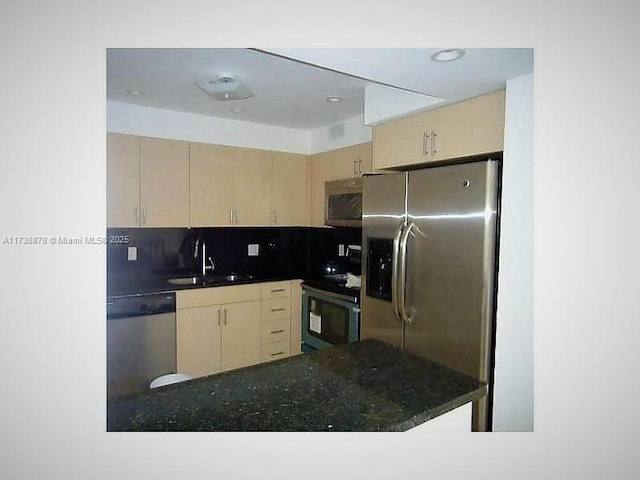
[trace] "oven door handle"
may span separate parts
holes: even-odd
[[[309,286],[305,284],[303,288],[311,292],[328,297],[346,301],[352,303],[356,303],[357,305],[357,300],[355,296],[350,296],[324,290]]]

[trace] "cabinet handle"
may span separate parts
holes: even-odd
[[[271,292],[272,293],[284,292],[286,290],[283,288],[279,288],[281,289],[272,289]]]
[[[271,353],[271,356],[276,356],[281,355],[285,353],[284,351],[280,351],[280,352]]]
[[[139,207],[137,205],[135,208],[135,213],[136,225],[140,226],[141,224]]]
[[[145,225],[146,223],[146,207],[143,207],[142,210],[142,224]]]
[[[361,176],[363,175],[362,166],[362,160],[360,159],[358,159],[358,172],[359,176]]]
[[[270,331],[270,334],[274,334],[286,332],[285,331],[284,329],[280,329],[278,330],[274,330]]]
[[[437,135],[435,131],[432,131],[431,134],[431,154],[434,155],[437,153],[436,146],[436,137]]]
[[[276,312],[285,311],[285,308],[278,308],[274,309],[271,309],[271,312]]]
[[[358,159],[354,159],[353,162],[353,172],[354,176],[356,176],[358,175],[357,160]]]
[[[225,307],[224,312],[224,325],[227,325],[227,310]]]
[[[218,320],[218,325],[221,325],[221,313],[220,309],[217,310]]]
[[[230,224],[233,224],[233,209],[230,209]]]
[[[427,156],[429,153],[429,134],[428,132],[424,132],[423,137],[423,156]]]
[[[233,223],[236,224],[238,224],[238,210],[236,209],[233,210],[234,214],[234,219]]]
[[[272,220],[274,225],[277,224],[277,214],[275,209],[273,209]]]

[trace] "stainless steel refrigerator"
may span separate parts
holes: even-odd
[[[490,412],[497,266],[496,262],[500,169],[500,160],[483,160],[469,163],[438,166],[405,172],[365,176],[363,183],[363,245],[361,338],[375,338],[417,355],[445,365],[488,383],[489,395],[473,403],[473,431],[490,431]]]

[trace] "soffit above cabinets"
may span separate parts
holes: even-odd
[[[369,87],[380,89],[393,87],[426,99],[436,99],[432,104],[454,102],[504,88],[506,80],[532,72],[533,66],[533,49],[468,49],[460,60],[453,62],[433,62],[429,56],[439,49],[281,49],[264,50],[240,48],[198,49],[119,48],[107,50],[107,100],[230,119],[304,130],[311,130],[341,122],[364,114],[365,90]],[[216,78],[224,74],[230,74],[247,85],[255,96],[241,100],[218,101],[210,97],[195,84]],[[340,96],[341,102],[327,102],[327,97]]]
[[[533,72],[533,48],[478,48],[464,49],[464,55],[456,61],[444,62],[436,62],[430,58],[443,48],[393,48],[329,49],[319,48],[317,49],[272,49],[267,51],[286,57],[331,69],[361,78],[365,78],[389,86],[441,98],[448,103],[457,102],[504,88],[507,80]]]

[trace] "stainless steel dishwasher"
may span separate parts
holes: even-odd
[[[112,398],[126,394],[147,391],[151,381],[159,376],[176,372],[176,330],[175,293],[156,294],[115,297],[107,297],[107,398]]]

